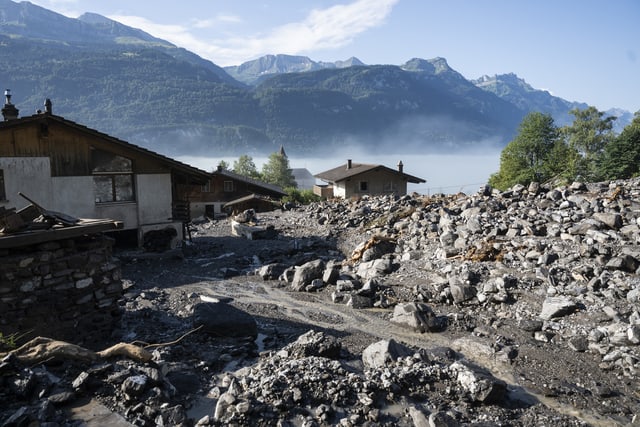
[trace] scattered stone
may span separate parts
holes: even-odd
[[[539,317],[544,320],[551,320],[549,319],[565,316],[572,313],[576,310],[578,306],[571,298],[565,297],[548,297],[544,300],[541,312]]]

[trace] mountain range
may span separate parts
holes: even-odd
[[[485,146],[502,147],[515,135],[520,121],[528,112],[539,111],[551,114],[560,126],[573,120],[569,110],[588,106],[552,96],[549,92],[535,89],[514,74],[484,76],[476,80],[468,80],[449,66],[444,58],[412,59],[401,65],[366,65],[356,58],[333,62],[316,62],[304,56],[270,55],[236,66],[223,68],[183,48],[100,15],[87,13],[74,20],[28,2],[0,1],[0,83],[13,92],[12,102],[21,110],[21,116],[33,114],[47,98],[52,100],[55,114],[144,147],[169,155],[200,155],[212,157],[246,154],[267,154],[285,145],[288,154],[316,154],[348,145],[381,153],[400,147],[408,151],[447,152]],[[618,127],[631,119],[630,113],[618,110]]]

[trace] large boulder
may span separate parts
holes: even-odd
[[[488,373],[478,369],[474,369],[458,361],[453,363],[450,367],[458,383],[470,396],[474,401],[488,404],[501,402],[505,398],[507,386],[505,382],[494,377]]]
[[[431,308],[426,303],[413,302],[411,303],[403,303],[395,305],[391,321],[396,324],[408,326],[414,330],[422,333],[427,332],[433,332],[442,330],[444,324],[437,317]]]
[[[222,337],[257,337],[257,325],[255,319],[248,313],[228,304],[220,302],[216,303],[210,302],[205,303],[199,303],[194,307],[193,320],[194,327],[202,326],[204,331],[212,335]]]
[[[291,285],[292,290],[297,291],[301,291],[311,284],[314,279],[321,279],[323,276],[325,265],[324,261],[320,259],[310,261],[296,268]]]
[[[283,348],[278,354],[288,358],[299,359],[312,356],[323,357],[333,359],[338,359],[340,355],[341,345],[339,341],[334,336],[326,335],[322,332],[311,330],[298,337],[296,341]]]
[[[376,369],[384,367],[390,362],[395,362],[398,358],[412,355],[414,353],[407,347],[398,343],[392,339],[393,340],[382,340],[370,345],[363,351],[362,356],[363,363],[366,368],[372,369]]]

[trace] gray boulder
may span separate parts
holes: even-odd
[[[397,304],[394,308],[394,311],[391,320],[391,322],[401,325],[406,325],[413,329],[422,333],[427,332],[433,332],[442,330],[442,324],[433,311],[426,303],[412,303]]]
[[[321,279],[323,275],[325,264],[323,260],[317,259],[306,263],[296,269],[292,280],[291,287],[293,291],[301,291],[311,284],[314,279]]]
[[[373,369],[383,368],[390,362],[395,362],[398,358],[412,355],[414,353],[407,347],[398,343],[392,339],[393,340],[382,340],[370,345],[363,351],[362,356],[363,363],[366,368]]]
[[[193,320],[194,327],[202,326],[204,331],[215,336],[222,337],[257,337],[257,325],[255,319],[248,313],[230,305],[225,303],[199,303],[194,307]]]
[[[539,317],[544,320],[549,320],[553,318],[561,317],[572,313],[578,308],[577,304],[571,299],[567,297],[547,297],[543,303],[541,312]]]
[[[485,372],[478,369],[473,369],[466,365],[458,361],[453,363],[450,368],[453,372],[458,383],[470,396],[474,401],[488,404],[501,402],[505,398],[507,386],[505,382],[496,378]]]

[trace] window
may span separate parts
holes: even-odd
[[[359,191],[362,192],[368,192],[368,182],[366,181],[360,181],[359,184]]]
[[[92,170],[94,184],[95,202],[99,203],[120,202],[135,201],[134,183],[134,179],[131,160],[124,157],[100,150],[93,149],[91,154]]]
[[[392,181],[388,181],[390,182],[385,182],[383,186],[383,191],[386,192],[394,192],[397,190],[397,186],[396,182]]]
[[[224,192],[233,192],[234,190],[233,181],[224,181]]]
[[[0,201],[2,201],[6,200],[6,193],[4,179],[4,172],[1,168],[0,170]]]
[[[207,183],[201,186],[201,192],[206,193],[211,192],[211,182],[209,181],[207,181]]]

